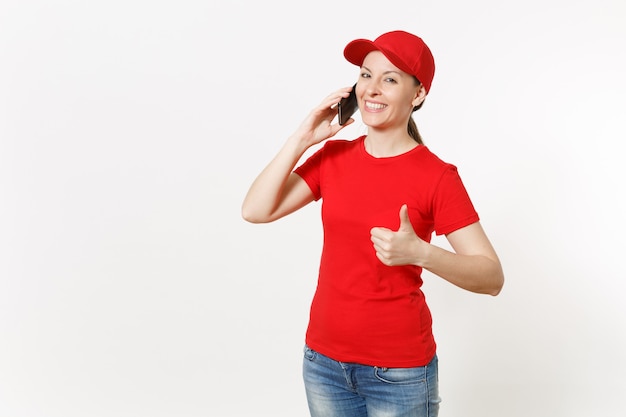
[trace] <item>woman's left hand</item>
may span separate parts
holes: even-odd
[[[418,265],[422,246],[427,243],[416,235],[408,216],[408,209],[406,204],[399,209],[400,223],[399,229],[395,231],[382,227],[375,227],[371,229],[371,237],[378,259],[384,264],[388,266],[409,265]]]

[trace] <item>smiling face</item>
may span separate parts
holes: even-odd
[[[406,132],[408,121],[414,107],[419,105],[424,100],[426,93],[424,87],[417,83],[415,78],[399,69],[394,65],[379,51],[373,51],[368,54],[363,62],[356,90],[362,119],[367,126],[374,129],[399,129]]]

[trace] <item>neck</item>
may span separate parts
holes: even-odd
[[[392,135],[387,132],[383,135],[372,132],[367,135],[364,143],[366,151],[371,155],[375,157],[390,157],[399,155],[405,153],[418,146],[418,143],[405,132],[396,135]]]

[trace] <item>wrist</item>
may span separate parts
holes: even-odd
[[[293,153],[298,157],[302,156],[310,146],[302,135],[296,133],[289,136],[284,146],[286,148]]]
[[[418,239],[415,244],[415,251],[414,249],[415,256],[414,265],[425,269],[428,263],[429,256],[431,252],[432,246],[431,244],[421,239]]]

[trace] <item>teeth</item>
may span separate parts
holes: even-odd
[[[366,103],[366,107],[367,107],[374,110],[378,110],[382,109],[387,106],[383,104],[378,104],[367,102]]]

